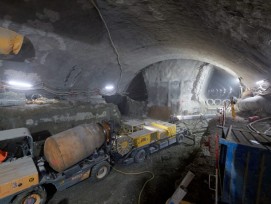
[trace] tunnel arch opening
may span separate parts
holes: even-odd
[[[240,94],[240,84],[236,75],[223,69],[208,63],[196,60],[182,59],[170,59],[157,62],[146,67],[137,73],[135,77],[131,81],[126,90],[126,93],[128,97],[136,101],[145,101],[148,110],[154,107],[166,107],[170,109],[171,114],[184,114],[182,115],[193,114],[206,113],[208,105],[214,107],[223,105],[225,99],[229,101],[230,97],[238,97]]]

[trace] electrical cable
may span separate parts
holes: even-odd
[[[119,79],[117,83],[117,87],[116,91],[118,92],[119,88],[119,85],[122,77],[122,73],[123,69],[120,61],[120,56],[114,43],[109,29],[107,24],[103,16],[98,7],[94,1],[95,0],[89,0],[93,6],[94,6],[98,13],[107,31],[110,42],[113,49],[115,53],[117,58],[117,62],[119,66],[120,72],[120,74]]]
[[[135,172],[124,172],[113,167],[112,168],[112,169],[119,173],[121,173],[125,175],[139,175],[147,173],[152,175],[152,177],[146,181],[141,189],[141,190],[138,197],[138,204],[140,204],[141,196],[147,183],[154,179],[155,176],[153,172],[149,171]]]

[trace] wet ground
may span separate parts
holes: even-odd
[[[196,176],[188,188],[188,192],[184,200],[196,203],[213,203],[213,191],[209,190],[208,183],[208,175],[214,171],[212,158],[204,155],[200,146],[207,141],[206,138],[202,140],[203,134],[208,135],[205,127],[202,130],[195,135],[196,143],[195,145],[190,139],[185,141],[187,144],[174,145],[151,155],[142,163],[138,164],[133,164],[126,166],[118,165],[114,167],[125,172],[134,172],[151,171],[155,176],[155,178],[147,184],[142,194],[140,201],[141,204],[149,204],[153,203],[157,204],[164,203],[174,192],[179,183],[190,169]],[[137,204],[140,191],[145,182],[152,176],[147,173],[139,175],[127,175],[117,172],[113,168],[110,174],[103,180],[96,183],[91,183],[87,180],[61,192],[57,192],[48,203],[51,204]],[[188,124],[191,128],[196,126],[194,122],[190,124]]]

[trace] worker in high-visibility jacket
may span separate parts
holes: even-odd
[[[0,54],[8,55],[9,54],[18,54],[22,47],[24,38],[23,36],[13,31],[0,27]]]
[[[234,97],[232,97],[230,98],[231,108],[232,118],[234,121],[236,117],[236,113],[235,109],[234,105],[235,107],[236,101],[235,102]]]

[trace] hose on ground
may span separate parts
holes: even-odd
[[[140,204],[141,197],[146,185],[152,180],[153,180],[155,176],[153,172],[149,171],[135,172],[124,172],[113,167],[112,168],[112,169],[119,173],[126,175],[139,175],[147,173],[152,175],[152,177],[146,181],[142,187],[138,197],[138,204]]]

